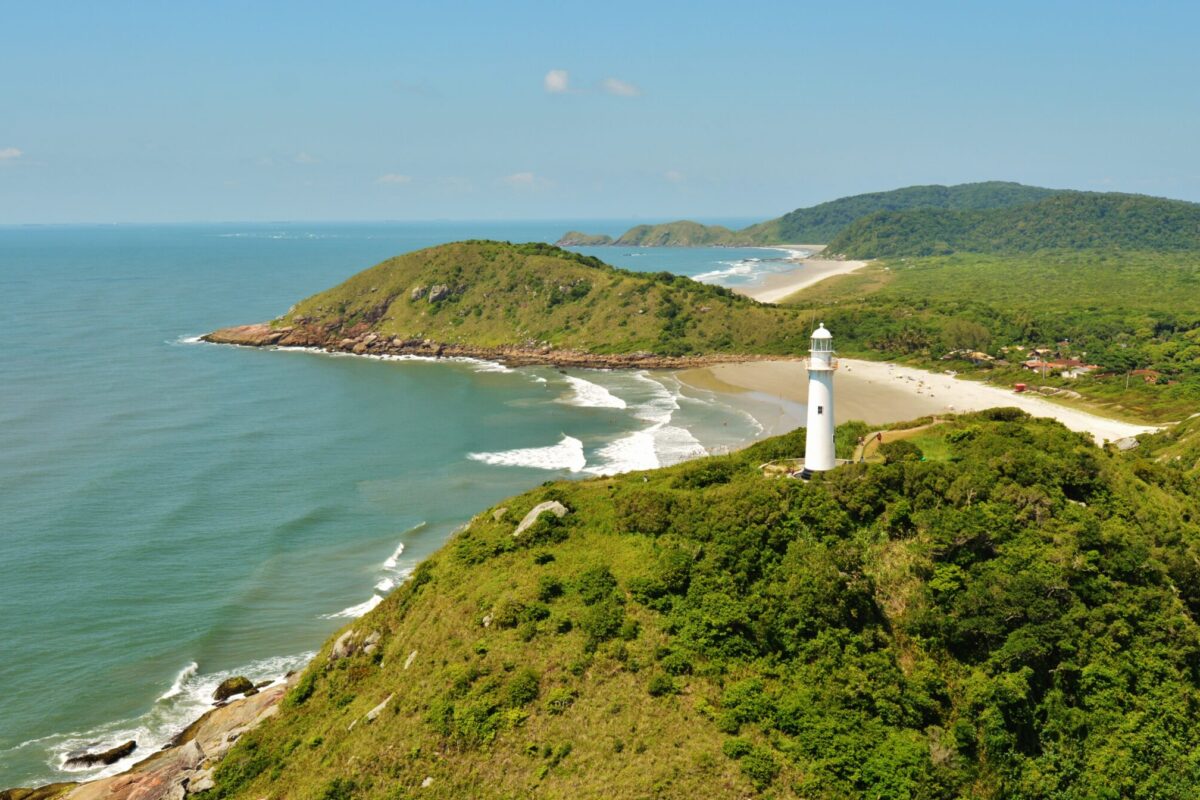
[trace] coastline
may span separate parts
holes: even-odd
[[[764,303],[778,303],[795,293],[818,283],[828,278],[851,273],[865,266],[867,261],[813,258],[825,249],[824,245],[783,244],[760,249],[781,250],[791,253],[804,252],[804,257],[789,257],[785,260],[795,264],[794,268],[786,271],[767,275],[761,283],[753,286],[735,287],[735,291]]]
[[[841,422],[853,419],[879,425],[940,414],[963,413],[998,407],[1016,407],[1038,417],[1054,418],[1072,430],[1087,433],[1099,444],[1158,430],[1157,426],[1135,424],[1102,417],[1052,402],[1036,394],[1017,394],[998,387],[886,362],[840,359],[834,410],[835,419]],[[804,364],[799,361],[762,361],[753,363],[711,365],[681,372],[677,375],[683,383],[698,389],[730,394],[745,393],[764,395],[793,403],[805,403],[807,399],[807,377]]]
[[[510,367],[543,366],[597,369],[686,369],[724,363],[735,363],[782,359],[779,355],[726,354],[667,356],[646,352],[615,354],[596,354],[583,351],[537,347],[498,346],[492,347],[443,343],[425,339],[407,339],[382,337],[375,333],[364,333],[351,337],[332,337],[322,329],[298,327],[274,328],[267,322],[220,329],[198,337],[201,341],[218,344],[265,348],[315,349],[359,355],[458,359],[473,359],[496,362]]]

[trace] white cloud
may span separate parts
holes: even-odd
[[[407,175],[395,173],[387,173],[377,178],[375,182],[379,184],[401,185],[411,183],[412,177]]]
[[[669,170],[663,173],[663,178],[669,182],[674,183],[680,183],[687,179],[683,172],[676,170]]]
[[[504,177],[500,181],[514,188],[526,188],[534,186],[537,181],[536,176],[531,172],[519,172]]]
[[[307,152],[299,152],[294,158],[295,163],[308,165],[309,164],[314,164],[318,163],[318,159]]]
[[[516,191],[541,190],[552,188],[555,183],[530,171],[522,171],[500,178],[499,182]]]
[[[546,73],[543,82],[545,91],[549,93],[567,93],[569,90],[569,74],[567,70],[557,69],[552,69]]]
[[[604,79],[601,84],[603,91],[611,95],[626,97],[634,97],[642,95],[639,87],[631,83],[610,77]]]
[[[7,147],[3,148],[0,148],[0,161],[7,161],[19,158],[23,155],[23,151],[15,147]]]

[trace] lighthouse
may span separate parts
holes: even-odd
[[[804,464],[804,473],[829,470],[835,466],[833,402],[833,375],[837,368],[832,345],[832,336],[822,323],[811,335],[810,355],[807,364],[809,382],[808,387],[806,445]]]

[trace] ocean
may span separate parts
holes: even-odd
[[[235,673],[266,681],[301,666],[334,630],[367,611],[476,511],[547,480],[647,468],[738,445],[770,432],[770,422],[749,403],[688,388],[667,373],[508,368],[481,361],[382,360],[330,354],[223,347],[198,343],[197,335],[221,326],[273,319],[293,303],[391,255],[462,238],[552,241],[570,227],[619,233],[629,222],[535,223],[212,224],[158,226],[0,227],[0,714],[0,787],[85,779],[119,771],[157,749],[207,708],[217,682]],[[647,271],[666,270],[732,286],[781,268],[780,253],[758,249],[640,249],[580,248],[618,266]],[[63,763],[70,753],[122,743],[137,740],[135,755],[106,769],[68,770]]]

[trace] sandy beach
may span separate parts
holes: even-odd
[[[996,407],[1017,407],[1035,416],[1054,418],[1073,430],[1091,434],[1099,444],[1154,430],[1153,426],[1140,425],[1109,419],[1057,404],[1036,395],[1015,393],[994,386],[889,363],[842,359],[835,380],[835,421],[858,419],[874,425],[945,413],[962,413]],[[774,400],[785,408],[794,408],[807,400],[807,376],[804,363],[799,361],[768,361],[717,365],[679,372],[678,379],[695,388],[722,393],[745,394],[763,401]]]
[[[734,288],[739,292],[761,302],[776,303],[798,291],[813,285],[829,277],[850,273],[864,266],[866,261],[832,260],[810,257],[818,254],[824,249],[824,245],[787,244],[766,248],[774,250],[802,251],[810,255],[804,257],[788,258],[795,264],[795,268],[785,272],[768,275],[762,283],[755,286]]]

